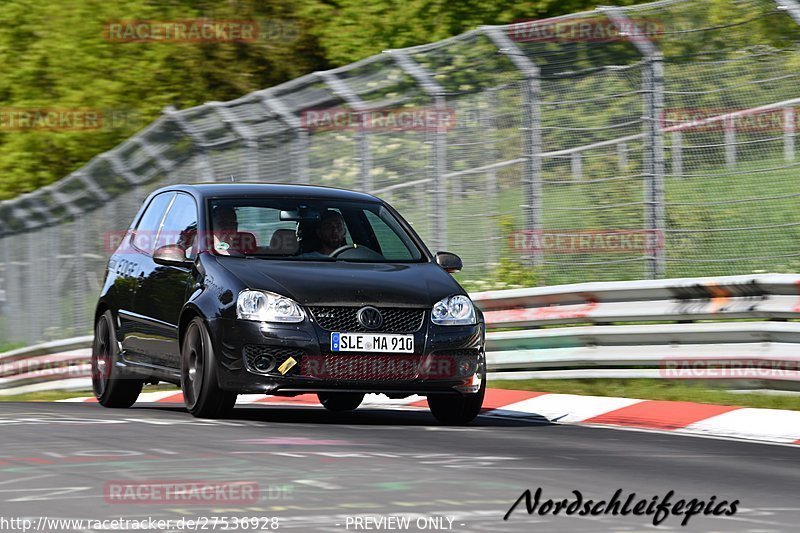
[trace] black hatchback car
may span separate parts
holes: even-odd
[[[205,184],[174,186],[158,190],[148,197],[109,261],[106,278],[96,310],[92,361],[94,393],[105,407],[129,407],[135,402],[145,383],[169,382],[181,386],[187,409],[197,417],[223,417],[234,405],[238,394],[253,393],[290,396],[315,392],[323,406],[334,412],[357,409],[366,393],[382,393],[392,398],[425,395],[433,415],[442,423],[461,424],[473,420],[480,411],[485,391],[485,328],[482,315],[450,273],[461,269],[461,259],[445,251],[432,255],[411,227],[390,205],[371,195],[326,187],[260,184]]]

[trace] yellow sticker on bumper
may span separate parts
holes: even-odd
[[[287,360],[278,367],[279,372],[284,375],[292,368],[298,363],[293,357],[289,357]]]

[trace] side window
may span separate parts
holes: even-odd
[[[178,245],[185,249],[187,259],[195,259],[197,251],[196,243],[197,229],[197,209],[195,201],[186,194],[178,193],[165,219],[154,250],[165,245]]]
[[[142,217],[136,229],[132,242],[135,247],[141,251],[148,254],[152,254],[157,235],[166,210],[175,193],[164,193],[155,197],[150,203]]]
[[[392,260],[403,261],[415,259],[407,247],[400,238],[395,231],[390,228],[384,220],[371,211],[364,210],[366,217],[374,233],[380,247],[382,255],[388,260]]]

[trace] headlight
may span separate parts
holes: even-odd
[[[461,295],[457,295],[448,298],[442,299],[433,306],[432,315],[432,320],[434,324],[441,325],[472,325],[476,323],[475,311],[472,302],[468,297]]]
[[[245,290],[239,294],[237,302],[237,319],[265,322],[292,323],[301,322],[305,317],[304,312],[296,302],[281,295],[265,291]]]

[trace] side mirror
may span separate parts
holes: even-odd
[[[447,272],[452,273],[461,271],[463,267],[463,263],[460,257],[455,254],[447,252],[438,252],[435,256],[436,263]]]
[[[173,266],[189,268],[192,264],[194,262],[186,258],[186,252],[184,248],[178,245],[165,245],[155,250],[153,257],[154,262],[160,265],[169,266]]]

